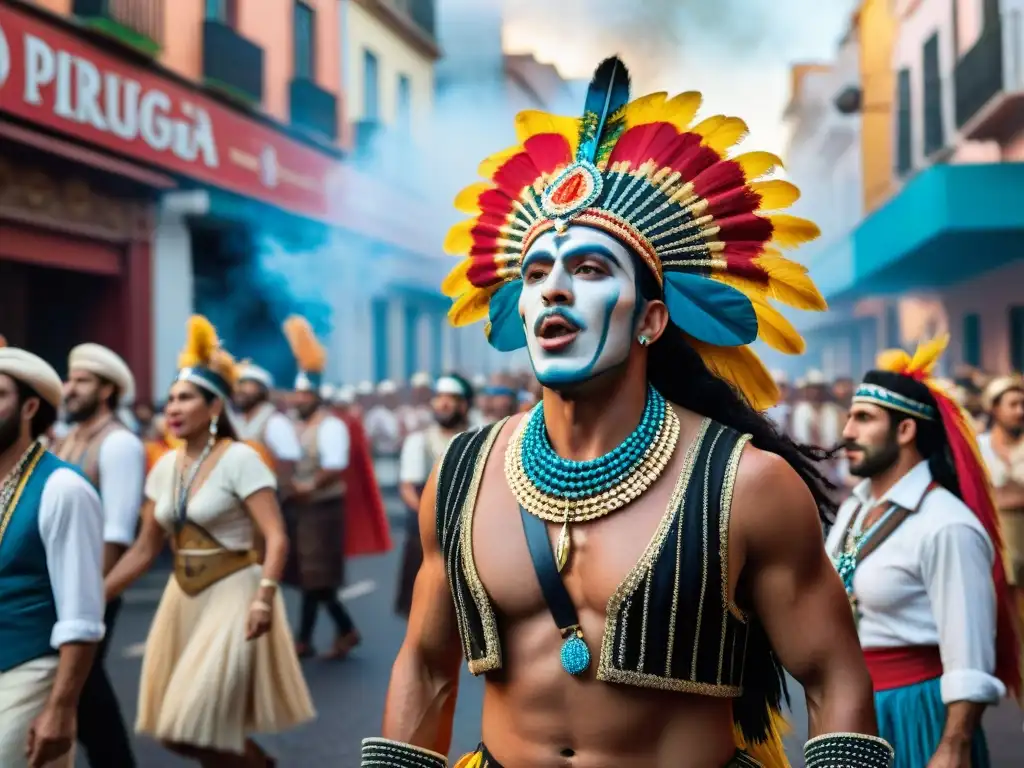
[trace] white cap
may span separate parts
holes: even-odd
[[[274,388],[274,380],[272,375],[266,369],[250,363],[243,363],[239,368],[237,382],[248,381],[252,381],[262,385],[269,390]]]
[[[415,388],[430,387],[432,382],[431,377],[428,373],[420,371],[414,374],[410,380],[410,385]]]
[[[356,389],[351,386],[340,386],[334,394],[333,402],[339,405],[349,405],[354,403],[356,398]]]
[[[369,381],[362,381],[357,385],[356,390],[357,395],[364,396],[373,394],[374,390],[373,384]]]
[[[824,375],[819,369],[811,369],[807,371],[805,386],[818,386],[826,384],[826,380]]]
[[[56,409],[60,409],[63,399],[63,383],[54,369],[41,358],[27,351],[11,347],[0,346],[0,374],[4,374],[31,387],[41,398]]]
[[[392,380],[384,380],[377,385],[377,393],[381,395],[389,395],[397,393],[397,386]]]
[[[129,404],[133,401],[135,393],[135,381],[132,373],[126,362],[117,354],[105,346],[93,343],[86,343],[74,347],[69,354],[68,365],[69,369],[79,369],[107,379],[117,387],[121,404]]]
[[[487,384],[487,377],[482,374],[477,374],[471,380],[474,387],[479,389],[485,387]]]
[[[780,369],[775,369],[771,371],[771,376],[773,380],[776,384],[782,385],[788,383],[788,377],[786,373]]]
[[[319,392],[321,398],[326,401],[332,401],[336,391],[333,385],[325,383],[321,385]]]
[[[438,395],[451,395],[463,398],[469,398],[470,394],[464,384],[454,377],[450,376],[442,376],[436,382],[434,388],[434,393]]]

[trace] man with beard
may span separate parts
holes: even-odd
[[[326,363],[326,351],[316,338],[306,318],[292,316],[285,321],[284,330],[298,366],[293,403],[297,416],[298,437],[302,453],[295,470],[292,495],[288,511],[294,555],[295,579],[302,590],[300,621],[296,644],[299,657],[313,656],[313,634],[320,606],[324,606],[335,623],[335,640],[325,659],[342,660],[359,644],[360,637],[350,616],[337,597],[337,592],[344,585],[345,557],[345,500],[347,488],[342,475],[350,464],[350,435],[343,421],[332,414],[320,395]]]
[[[87,343],[75,347],[70,353],[64,403],[71,429],[54,451],[59,458],[79,468],[100,494],[104,516],[104,576],[108,573],[135,539],[147,464],[146,450],[140,438],[127,428],[116,416],[120,403],[132,400],[135,387],[134,378],[126,362],[112,350],[97,344]],[[122,718],[118,701],[104,667],[105,658],[122,603],[118,597],[107,605],[104,620],[107,633],[99,647],[93,669],[82,692],[78,716],[79,736],[90,764],[96,768],[115,765],[130,768],[135,764],[129,737]]]
[[[811,714],[806,766],[888,767],[892,749],[875,735],[870,684],[841,586],[821,546],[821,516],[833,511],[810,451],[780,437],[762,413],[778,396],[770,376],[748,346],[757,338],[794,353],[803,341],[768,301],[777,296],[805,309],[823,309],[823,301],[804,271],[777,251],[817,236],[813,223],[774,212],[798,197],[788,181],[755,181],[780,163],[769,153],[725,154],[747,130],[740,119],[715,115],[691,127],[701,96],[656,94],[629,103],[629,76],[620,59],[602,62],[590,85],[581,120],[526,111],[516,118],[520,144],[481,163],[488,179],[461,192],[456,205],[474,217],[450,230],[445,249],[465,256],[442,286],[455,299],[449,317],[457,326],[483,319],[490,344],[507,352],[526,348],[544,394],[531,413],[455,437],[423,491],[420,522],[424,560],[417,577],[407,636],[393,668],[381,738],[363,741],[363,766],[445,766],[451,706],[463,656],[472,674],[485,674],[481,746],[459,766],[674,768],[787,765],[777,728],[787,669],[803,684]]]
[[[846,588],[874,686],[880,734],[894,744],[896,768],[986,768],[990,764],[980,722],[986,708],[1020,687],[1019,653],[1002,559],[999,527],[988,482],[967,415],[930,375],[949,339],[943,338],[921,345],[913,358],[900,350],[884,353],[856,391],[842,436],[852,474],[864,478],[840,510],[826,545]]]
[[[487,423],[492,423],[513,415],[519,411],[519,397],[517,391],[511,387],[503,384],[487,386],[484,391],[486,398],[483,413],[484,418]]]
[[[998,377],[986,387],[983,397],[985,408],[989,415],[989,430],[978,438],[978,442],[995,490],[995,500],[999,512],[1007,550],[1009,582],[1019,591],[1024,585],[1024,378],[1018,375]]]
[[[103,511],[99,497],[79,471],[45,450],[39,440],[53,424],[63,396],[60,377],[46,362],[26,351],[6,347],[0,338],[0,764],[6,768],[70,768],[73,764],[78,702],[103,636]]]
[[[234,403],[239,415],[235,425],[240,439],[254,446],[270,464],[278,477],[278,489],[288,489],[295,465],[301,459],[301,450],[292,421],[270,402],[270,393],[274,387],[273,377],[264,368],[246,362],[241,367],[234,394]]]
[[[399,493],[408,511],[408,525],[395,609],[399,615],[408,618],[412,600],[413,585],[421,564],[423,555],[419,533],[418,516],[423,490],[432,471],[454,436],[466,430],[468,426],[468,414],[473,402],[472,388],[464,378],[456,374],[449,374],[436,381],[431,406],[435,423],[408,436],[402,446],[399,471]]]

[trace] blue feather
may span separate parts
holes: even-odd
[[[751,302],[741,291],[721,282],[697,275],[669,271],[665,276],[665,301],[672,321],[688,334],[701,341],[716,346],[729,347],[749,344],[756,339],[758,331],[758,320]]]
[[[519,300],[522,288],[522,281],[516,280],[501,287],[491,298],[489,304],[489,316],[490,328],[487,338],[492,347],[502,352],[509,352],[524,348],[527,342],[523,320],[519,313]]]
[[[614,128],[616,123],[621,121],[621,115],[629,100],[630,90],[630,82],[628,70],[623,62],[617,57],[611,57],[602,62],[595,72],[587,92],[581,124],[579,145],[576,161],[595,163],[602,138],[608,128]]]

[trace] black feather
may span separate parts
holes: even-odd
[[[599,148],[610,132],[621,133],[621,118],[630,96],[630,81],[628,69],[619,57],[611,57],[602,62],[596,70],[589,86],[585,102],[583,117],[581,123],[579,147],[576,160],[594,163],[598,158]]]

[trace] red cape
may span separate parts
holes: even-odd
[[[348,428],[350,439],[350,464],[343,474],[347,487],[345,502],[345,531],[344,540],[346,557],[381,554],[391,551],[390,526],[375,475],[371,451],[361,421],[346,414],[338,414]]]

